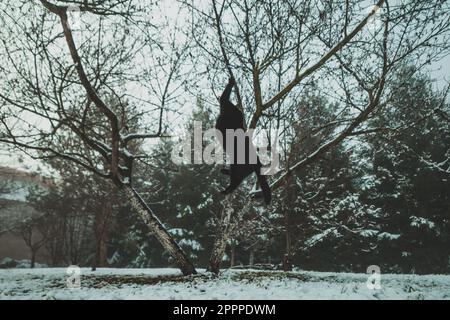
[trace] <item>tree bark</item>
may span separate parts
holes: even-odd
[[[107,265],[107,252],[106,239],[106,235],[104,232],[99,239],[96,239],[96,248],[95,253],[94,262],[91,269],[92,271],[96,271],[97,267],[106,267]]]
[[[230,238],[232,230],[231,216],[233,211],[231,204],[228,200],[228,195],[225,201],[220,220],[218,223],[218,226],[215,241],[212,252],[210,258],[208,270],[216,274],[220,273],[220,265],[223,259],[225,252],[227,243]]]
[[[134,188],[126,184],[123,188],[129,201],[134,209],[135,209],[166,251],[173,257],[184,276],[185,275],[197,274],[194,266],[181,248],[175,241],[152,211]]]
[[[254,249],[250,249],[249,262],[249,266],[253,266],[255,261],[255,253]]]
[[[103,198],[101,209],[97,210],[95,217],[93,228],[95,241],[95,255],[92,267],[92,271],[95,271],[97,267],[103,267],[107,266],[107,228],[109,217],[111,217],[113,209],[113,197],[110,195]],[[113,188],[110,189],[110,194],[113,192]]]
[[[236,252],[235,248],[236,246],[233,242],[230,247],[231,247],[230,250],[230,266],[231,268],[235,266],[235,250]]]
[[[283,259],[283,265],[284,271],[292,271],[292,266],[290,262],[291,260],[292,262],[291,255],[291,243],[290,224],[289,213],[289,209],[285,209],[285,227],[286,247],[286,252]]]
[[[31,251],[31,255],[30,268],[34,268],[35,266],[35,262],[36,258],[37,250],[32,249]]]
[[[284,207],[284,219],[285,227],[286,247],[286,251],[282,262],[284,271],[292,271],[291,244],[290,221],[290,210],[293,206],[291,187],[291,176],[289,176],[286,182],[285,188],[286,196],[286,202],[283,207]]]

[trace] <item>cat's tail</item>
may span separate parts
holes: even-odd
[[[262,192],[266,205],[269,205],[271,201],[271,190],[267,180],[266,176],[261,174],[260,170],[256,170],[257,179],[262,191]]]

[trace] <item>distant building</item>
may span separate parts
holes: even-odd
[[[29,205],[26,201],[30,188],[41,188],[46,191],[52,184],[52,180],[35,173],[31,173],[8,167],[4,167],[0,166],[0,261],[7,257],[18,260],[29,259],[31,254],[23,239],[18,231],[19,225],[25,221],[43,215]],[[45,248],[41,248],[36,258],[36,262],[44,262],[47,253]]]

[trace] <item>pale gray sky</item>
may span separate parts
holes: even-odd
[[[436,89],[442,89],[450,80],[450,56],[446,56],[442,61],[435,63],[429,67],[429,71],[432,78],[436,79],[435,86]],[[26,156],[21,157],[25,160],[22,162],[18,162],[19,152],[12,155],[6,152],[0,150],[0,166],[10,166],[17,167],[32,171],[36,171],[39,167],[42,168],[44,167],[35,161],[31,159]],[[164,0],[161,4],[161,8],[164,13],[166,17],[169,16],[175,16],[178,11],[177,7],[172,0]],[[184,110],[189,111],[195,101],[185,104]],[[205,1],[200,1],[203,3]]]

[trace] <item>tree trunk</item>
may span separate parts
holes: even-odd
[[[31,255],[30,268],[34,268],[35,266],[35,262],[36,258],[37,250],[32,249],[31,251]]]
[[[252,249],[250,249],[249,262],[249,266],[253,266],[255,261],[255,251]]]
[[[290,228],[289,209],[285,210],[285,226],[286,246],[286,252],[283,258],[283,270],[286,271],[292,271],[292,260],[291,251],[292,253],[291,246],[291,239]]]
[[[286,181],[285,189],[286,195],[286,202],[283,207],[284,207],[284,221],[285,227],[286,247],[286,251],[282,261],[284,271],[292,271],[292,262],[291,251],[292,253],[291,244],[290,221],[290,213],[289,209],[293,207],[292,194],[290,187],[291,181],[290,175]]]
[[[103,200],[102,208],[96,212],[93,228],[96,247],[95,248],[95,255],[92,267],[92,271],[95,271],[97,267],[103,267],[107,266],[107,224],[110,216],[112,216],[113,206],[112,202],[113,200],[111,196],[106,196]],[[113,192],[111,189],[111,193]]]
[[[231,244],[230,253],[230,266],[231,268],[235,266],[235,247],[236,247],[235,243],[233,243]]]
[[[172,236],[170,235],[162,224],[145,202],[132,186],[124,186],[125,193],[132,206],[139,214],[149,228],[153,233],[163,247],[175,260],[183,275],[197,274],[195,268],[181,248],[174,240]]]
[[[220,265],[223,259],[225,252],[227,243],[231,235],[232,227],[231,221],[231,217],[233,210],[231,204],[228,200],[230,196],[227,196],[225,201],[220,220],[218,223],[218,226],[215,241],[212,252],[210,258],[208,270],[216,274],[220,273]]]
[[[96,240],[96,250],[93,264],[91,269],[92,271],[96,271],[97,267],[106,267],[107,265],[107,252],[106,239],[106,235],[104,232],[101,236],[101,238]]]
[[[285,254],[285,256],[283,258],[283,269],[285,272],[289,272],[293,270],[292,259],[291,261],[291,256],[287,254]]]
[[[96,266],[101,267],[106,267],[107,265],[107,248],[106,241],[107,241],[106,237],[106,233],[103,233],[99,243],[98,246],[98,261],[97,259],[98,265]]]

